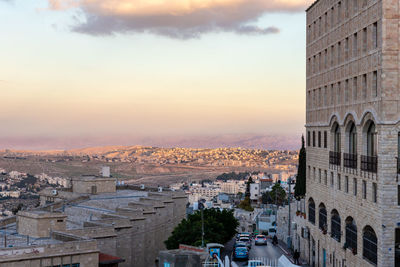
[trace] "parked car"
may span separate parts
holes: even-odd
[[[249,237],[241,236],[239,240],[239,242],[243,242],[246,243],[248,248],[250,249],[252,244],[251,243],[251,239]]]
[[[238,241],[238,242],[235,243],[234,248],[239,247],[246,247],[247,249],[247,243]]]
[[[267,245],[267,237],[263,235],[257,235],[255,239],[255,245]]]
[[[236,247],[234,250],[233,256],[233,260],[248,260],[249,258],[249,252],[247,248],[245,247]]]

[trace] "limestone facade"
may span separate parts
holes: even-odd
[[[399,49],[399,9],[400,1],[390,0],[318,0],[307,9],[307,99],[306,103],[307,171],[306,218],[303,226],[296,230],[301,237],[297,246],[301,248],[303,257],[313,266],[396,266],[395,252],[400,240],[400,212],[398,168],[400,120]]]

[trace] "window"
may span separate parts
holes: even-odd
[[[353,101],[356,101],[357,99],[357,89],[358,91],[357,82],[357,77],[354,77],[353,80]]]
[[[338,5],[337,20],[338,25],[341,21],[341,19],[342,7],[341,2],[339,2]]]
[[[309,222],[310,222],[314,224],[315,224],[315,203],[312,198],[310,198],[309,203],[308,209],[310,210],[308,210],[309,216],[308,214]]]
[[[354,33],[353,38],[353,57],[357,57],[358,51],[358,46],[357,33]]]
[[[363,31],[363,53],[366,53],[367,51],[368,44],[367,41],[367,28],[364,28]]]
[[[330,60],[331,58],[331,64],[330,62],[332,68],[334,65],[334,46],[331,46],[331,56]]]
[[[353,192],[354,196],[357,196],[357,179],[355,178],[353,178]]]
[[[322,105],[322,90],[320,87],[318,90],[318,106],[321,107]]]
[[[334,174],[332,171],[331,173],[330,185],[333,189],[334,185]]]
[[[324,148],[327,148],[327,131],[324,131]]]
[[[349,127],[348,140],[348,148],[349,154],[353,154],[353,155],[357,154],[357,136],[356,127],[354,123],[352,122]]]
[[[345,86],[344,91],[345,89],[344,95],[345,99],[345,103],[348,103],[349,99],[349,81],[348,78],[345,82]]]
[[[328,92],[327,93],[327,89],[328,91],[327,86],[324,87],[323,99],[323,103],[324,107],[327,106],[327,94]]]
[[[371,120],[367,129],[367,156],[372,157],[376,156],[376,140],[375,125]]]
[[[318,131],[318,146],[320,149],[321,145],[321,131]]]
[[[347,176],[345,176],[345,192],[348,193],[349,193],[349,177]]]
[[[324,20],[325,24],[324,29],[326,32],[328,29],[328,14],[326,11],[324,15]]]
[[[341,190],[341,175],[339,174],[337,174],[337,189],[340,190]]]
[[[335,104],[334,103],[334,91],[333,93],[334,89],[334,85],[332,83],[330,87],[330,93],[331,91],[330,95],[331,93],[331,105]]]
[[[334,151],[336,152],[340,152],[341,150],[341,137],[340,128],[338,124],[336,122],[336,125],[334,127]]]
[[[373,86],[372,90],[373,92],[373,96],[376,97],[378,96],[378,86],[377,75],[377,71],[374,71],[373,74]]]
[[[327,185],[327,172],[325,169],[324,176],[324,184]]]
[[[313,171],[313,179],[315,182],[316,178],[316,169],[314,166]]]
[[[363,231],[363,257],[367,260],[373,264],[377,265],[377,237],[374,230],[370,226],[366,226]]]
[[[331,19],[330,23],[331,29],[334,25],[334,7],[332,7],[331,10],[331,14],[330,15]]]
[[[337,210],[333,210],[331,213],[331,237],[339,242],[341,242],[341,220]]]
[[[365,180],[363,180],[362,183],[362,189],[363,199],[366,199],[367,197],[367,185]]]
[[[377,201],[377,185],[378,184],[374,183],[372,185],[372,200],[375,204]]]
[[[324,69],[328,68],[328,53],[327,49],[325,49],[324,56]]]
[[[337,104],[340,104],[341,102],[341,82],[338,82],[337,93]]]
[[[311,140],[310,131],[308,131],[307,134],[307,146],[310,146],[311,144]]]
[[[337,52],[337,63],[340,64],[341,62],[341,42],[338,43]]]
[[[345,41],[345,60],[348,60],[349,58],[349,38],[346,38]]]
[[[313,138],[312,142],[313,140],[313,147],[317,146],[316,145],[316,140],[315,131],[314,130],[312,134],[313,136],[312,140]]]
[[[324,231],[327,231],[327,212],[324,204],[321,203],[319,207],[319,228]]]
[[[348,217],[345,222],[346,224],[345,232],[346,234],[346,241],[345,245],[346,247],[355,251],[357,251],[357,228],[352,217]]]
[[[373,25],[373,48],[377,48],[378,46],[378,38],[377,27],[377,23],[376,21]]]
[[[320,168],[319,170],[319,183],[323,182],[322,181],[322,173],[321,175],[322,172]]]
[[[367,97],[367,76],[365,73],[362,77],[362,85],[363,99],[366,99]]]

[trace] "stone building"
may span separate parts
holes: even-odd
[[[400,266],[399,253],[400,235],[399,162],[398,164],[400,135],[399,32],[399,1],[381,0],[317,0],[307,10],[307,99],[306,103],[307,157],[307,170],[306,221],[300,242],[305,242],[307,250],[301,252],[312,266],[380,266],[385,267]]]
[[[14,220],[4,224],[0,223],[0,233],[10,234],[9,230],[14,227],[17,234],[29,249],[30,245],[26,240],[41,242],[50,241],[48,245],[59,244],[54,235],[66,237],[69,242],[71,238],[78,238],[79,242],[88,242],[94,245],[96,261],[84,263],[84,260],[77,262],[65,262],[66,264],[81,263],[75,266],[109,266],[110,263],[119,263],[119,266],[133,266],[142,267],[155,266],[159,251],[165,249],[164,241],[168,238],[176,225],[185,217],[187,198],[184,192],[166,190],[161,188],[153,188],[133,185],[117,186],[115,179],[107,178],[85,177],[80,181],[73,180],[71,188],[55,190],[51,188],[43,190],[40,194],[41,207],[33,211],[20,211]],[[60,266],[59,259],[48,264],[30,264],[23,266]],[[0,257],[6,248],[2,249],[0,244]],[[31,255],[27,255],[27,259],[35,256],[33,251]],[[80,249],[78,243],[76,254]],[[43,255],[42,259],[49,258]],[[0,267],[3,259],[1,256]],[[7,257],[3,260],[7,262]]]

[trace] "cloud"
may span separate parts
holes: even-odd
[[[280,32],[276,27],[270,27],[264,28],[253,25],[262,15],[275,12],[296,12],[304,10],[310,0],[190,0],[49,0],[49,9],[54,10],[80,9],[85,17],[71,26],[73,31],[93,35],[108,35],[118,33],[151,33],[181,39],[197,38],[207,32],[234,32],[240,34],[262,35]]]

